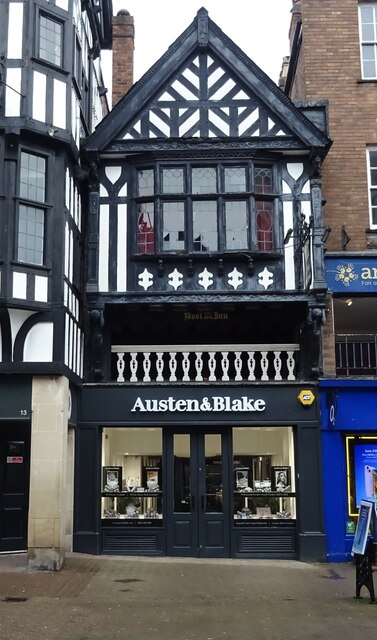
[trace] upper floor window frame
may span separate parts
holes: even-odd
[[[36,57],[38,61],[53,68],[65,71],[66,40],[66,21],[59,16],[54,14],[44,9],[40,8],[37,13],[36,39],[35,43]],[[56,39],[55,45],[53,39],[49,41],[48,34],[53,38],[55,27],[60,29],[60,37]],[[51,51],[52,57],[48,55],[47,45],[57,51]],[[51,27],[46,34],[47,25]],[[46,54],[42,53],[46,48]],[[43,20],[47,24],[42,24]],[[45,48],[42,50],[42,44]],[[59,34],[59,30],[55,33]]]
[[[49,157],[45,154],[37,152],[23,147],[20,152],[20,157],[18,177],[18,196],[15,235],[15,260],[20,263],[36,266],[46,266],[46,242],[47,220],[46,216],[47,210],[50,206],[47,201],[48,185],[48,169]]]
[[[369,213],[369,221],[371,229],[377,229],[377,147],[371,147],[367,149],[367,160],[368,182],[368,191]]]
[[[152,254],[171,255],[179,254],[192,255],[235,253],[275,254],[281,252],[276,248],[281,245],[279,223],[279,191],[277,187],[277,168],[275,163],[262,160],[254,162],[218,161],[158,163],[154,166],[136,167],[134,177],[135,243],[132,253],[138,255]],[[260,173],[261,168],[267,175],[261,178]],[[170,173],[170,183],[165,180]]]
[[[361,71],[363,80],[377,80],[377,2],[359,4],[359,37],[360,43]]]

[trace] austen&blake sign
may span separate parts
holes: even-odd
[[[330,290],[335,293],[340,293],[347,294],[352,292],[356,293],[371,294],[377,294],[377,259],[355,258],[349,256],[345,258],[335,258],[331,257],[325,259],[327,284]]]
[[[222,387],[202,387],[198,388],[185,386],[173,387],[141,385],[106,385],[102,386],[84,385],[81,397],[81,421],[106,423],[117,422],[157,423],[164,424],[203,422],[219,423],[241,422],[250,423],[317,420],[317,403],[313,402],[310,406],[304,406],[299,399],[300,387],[294,386],[269,387],[264,386],[238,388]]]

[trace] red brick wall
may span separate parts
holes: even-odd
[[[117,16],[113,16],[113,47],[112,94],[112,102],[113,106],[125,95],[133,83],[134,53],[134,18],[124,11],[120,11]]]
[[[343,224],[351,240],[346,249],[351,251],[367,249],[366,230],[369,226],[366,150],[368,145],[377,145],[377,87],[375,82],[361,82],[361,72],[358,19],[358,0],[301,0],[303,40],[296,78],[291,93],[292,99],[327,99],[329,103],[329,134],[334,143],[323,166],[323,195],[327,203],[324,210],[326,223],[333,229],[326,246],[328,250],[342,250],[341,237],[341,228]]]

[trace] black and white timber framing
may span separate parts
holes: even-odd
[[[149,305],[211,305],[269,303],[288,306],[301,301],[304,311],[294,333],[317,332],[324,305],[323,227],[320,165],[331,144],[326,132],[326,103],[312,103],[296,107],[282,92],[209,18],[206,9],[201,9],[193,22],[160,59],[120,101],[85,143],[85,159],[90,175],[88,222],[88,269],[87,296],[97,337],[92,343],[92,372],[98,369],[103,340],[113,342],[112,311],[117,306],[117,317],[130,305]],[[236,234],[227,221],[233,202],[238,209],[240,201],[247,220],[239,249],[228,238]],[[217,212],[207,224],[213,244],[206,246],[194,217],[201,208]],[[267,241],[259,241],[262,232],[258,224],[258,207],[269,211],[271,226]],[[197,169],[217,177],[212,186],[202,190],[193,186]],[[236,168],[246,177],[241,190],[227,186],[227,178]],[[260,171],[269,173],[270,188],[261,195],[256,180]],[[163,186],[165,178],[173,173],[180,182],[180,188]],[[267,304],[261,314],[272,314]],[[279,326],[274,339],[279,341]]]
[[[86,196],[83,187],[86,174],[80,168],[79,151],[80,139],[93,131],[107,109],[99,60],[100,50],[111,47],[112,31],[112,4],[110,0],[35,0],[26,2],[9,0],[0,5],[0,187],[0,373],[64,373],[76,381],[82,376],[84,338],[83,295],[84,279],[83,264]],[[28,165],[29,184],[24,183],[23,163],[41,163],[44,169],[34,178],[32,164]]]

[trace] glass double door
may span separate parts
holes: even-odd
[[[168,477],[173,480],[168,482],[167,493],[167,554],[174,556],[225,557],[230,556],[230,497],[229,492],[231,484],[229,480],[229,434],[227,430],[216,429],[203,431],[196,428],[183,430],[172,430],[167,436],[167,455]]]

